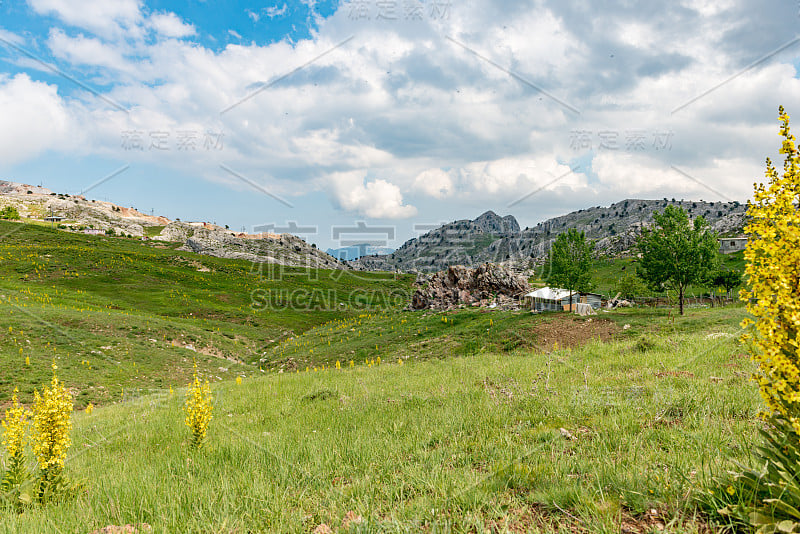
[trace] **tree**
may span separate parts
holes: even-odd
[[[641,279],[634,274],[630,273],[627,273],[617,280],[616,291],[619,292],[620,296],[625,299],[631,300],[638,296],[642,296],[646,288]]]
[[[742,273],[738,271],[720,268],[711,272],[710,272],[708,280],[709,285],[715,288],[725,288],[727,295],[734,289],[740,286],[742,281]]]
[[[7,206],[0,210],[0,219],[9,220],[18,220],[20,217],[19,213],[16,207],[12,206]]]
[[[571,228],[566,232],[559,234],[551,248],[548,265],[549,273],[546,279],[547,283],[566,289],[570,291],[570,310],[572,310],[572,291],[584,292],[591,290],[593,286],[590,273],[593,248],[593,244],[586,240],[584,233]]]
[[[680,207],[671,205],[666,207],[663,213],[654,212],[653,217],[657,227],[650,229],[644,228],[638,242],[638,248],[642,255],[638,274],[656,291],[672,289],[678,292],[680,314],[684,315],[684,297],[686,288],[690,285],[705,280],[709,272],[716,267],[718,246],[716,235],[708,229],[703,217],[696,218],[692,224],[687,213]]]

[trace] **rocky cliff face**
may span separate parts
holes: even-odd
[[[530,290],[527,280],[523,277],[515,274],[505,267],[497,264],[485,263],[473,269],[460,265],[451,266],[445,271],[438,272],[430,276],[421,276],[416,283],[416,290],[412,297],[411,309],[449,309],[460,306],[471,306],[495,304],[504,309],[518,308],[520,297]]]
[[[185,241],[184,245],[177,249],[224,258],[239,259],[259,263],[313,268],[336,269],[348,268],[345,265],[326,253],[311,246],[300,238],[290,234],[267,234],[257,237],[253,236],[239,237],[235,233],[213,225],[198,226],[180,222],[173,222],[165,227],[157,239],[171,241]]]
[[[677,205],[686,210],[692,218],[703,216],[709,223],[712,229],[723,236],[740,234],[744,226],[746,206],[738,202],[718,202],[628,199],[605,207],[594,207],[544,221],[531,228],[521,230],[513,216],[501,217],[490,211],[473,220],[455,221],[407,242],[392,254],[366,256],[348,264],[354,269],[414,272],[435,272],[457,264],[472,266],[487,262],[505,263],[519,269],[528,268],[543,261],[557,235],[571,228],[584,232],[588,238],[594,240],[597,254],[616,255],[630,253],[643,226],[651,224],[653,211],[662,211],[667,205]]]

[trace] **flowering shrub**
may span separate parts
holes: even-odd
[[[749,206],[748,215],[751,219],[745,230],[751,235],[745,252],[747,263],[745,273],[749,280],[749,287],[740,292],[741,298],[748,303],[748,310],[755,319],[745,319],[743,326],[752,326],[754,331],[747,333],[744,338],[751,340],[755,348],[754,357],[759,366],[758,382],[762,396],[770,410],[781,414],[791,423],[796,433],[800,434],[800,366],[797,334],[800,329],[800,271],[800,213],[797,208],[800,201],[800,162],[794,136],[790,133],[789,118],[782,106],[779,111],[783,141],[781,151],[785,156],[783,173],[779,174],[768,158],[766,176],[769,180],[769,185],[760,184],[755,187],[754,202]]]
[[[8,463],[0,487],[0,491],[19,512],[23,504],[30,502],[30,495],[22,490],[29,477],[25,467],[24,447],[26,441],[25,434],[30,413],[18,403],[18,390],[15,388],[12,398],[12,406],[6,410],[4,419],[1,424],[3,429],[3,446],[5,450]]]
[[[788,114],[779,107],[780,134],[783,138],[781,152],[785,157],[783,172],[779,174],[768,158],[766,175],[770,183],[755,185],[754,201],[748,208],[749,223],[746,228],[749,238],[745,253],[748,287],[739,292],[753,318],[743,321],[742,326],[748,329],[742,339],[751,343],[754,361],[759,365],[756,379],[767,408],[766,418],[767,428],[761,431],[763,441],[754,451],[757,468],[744,467],[729,480],[716,481],[722,489],[709,491],[708,503],[732,526],[748,526],[760,533],[789,532],[800,533],[800,357],[798,339],[800,328],[800,205],[800,159],[794,137],[790,131]]]
[[[206,437],[208,427],[213,417],[212,414],[213,409],[211,392],[209,382],[201,383],[198,373],[196,360],[194,366],[193,381],[188,388],[184,410],[186,415],[185,422],[192,432],[191,445],[194,448],[199,448],[203,443]]]
[[[44,387],[41,394],[37,391],[34,392],[33,425],[33,449],[38,461],[40,468],[43,472],[57,472],[63,468],[67,452],[71,444],[70,436],[73,401],[70,394],[58,379],[55,372],[57,366],[53,365],[54,373],[50,387]]]

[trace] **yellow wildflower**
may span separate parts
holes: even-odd
[[[92,411],[93,411],[94,407],[92,403],[90,403],[86,406],[85,411],[85,412],[87,415],[91,415]]]
[[[70,432],[71,428],[71,416],[73,409],[73,400],[71,394],[58,379],[56,373],[57,366],[53,364],[53,376],[50,387],[44,387],[42,393],[34,391],[33,426],[32,440],[34,453],[37,457],[40,467],[44,471],[54,468],[59,469],[63,467],[67,452],[71,444]]]
[[[237,376],[236,379],[236,383],[237,385],[241,385],[242,383],[242,378],[241,376]]]
[[[212,414],[213,409],[211,392],[209,382],[201,383],[198,374],[196,360],[194,366],[193,382],[188,387],[184,411],[186,413],[185,424],[192,430],[192,439],[191,443],[192,447],[199,448],[205,439],[208,427],[213,417]]]
[[[12,406],[6,410],[5,418],[0,424],[3,428],[3,443],[9,458],[22,458],[25,436],[25,428],[27,425],[27,420],[30,414],[18,403],[18,391],[16,387],[12,396]]]

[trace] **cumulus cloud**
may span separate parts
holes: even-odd
[[[564,210],[622,197],[713,196],[710,190],[675,171],[676,167],[716,190],[742,200],[760,176],[763,159],[778,145],[774,117],[777,104],[800,101],[796,50],[790,48],[742,72],[743,68],[794,37],[795,12],[763,9],[744,1],[667,3],[647,12],[625,4],[594,8],[557,1],[453,3],[447,17],[434,18],[426,9],[421,20],[353,20],[346,3],[306,39],[266,44],[232,44],[217,50],[193,42],[198,30],[169,11],[151,14],[140,0],[70,2],[66,0],[28,0],[37,13],[54,16],[70,27],[52,30],[47,43],[53,55],[68,67],[88,67],[106,83],[109,98],[131,105],[126,114],[87,94],[59,96],[53,87],[10,78],[2,82],[7,95],[12,82],[32,84],[28,102],[40,97],[44,111],[63,118],[64,129],[79,124],[80,133],[54,129],[63,142],[44,135],[47,146],[63,146],[78,133],[91,139],[87,146],[104,156],[119,155],[119,134],[124,130],[219,130],[225,133],[224,161],[249,176],[267,176],[269,189],[290,194],[314,189],[327,192],[335,205],[369,217],[409,218],[426,198],[466,205],[510,203],[528,194],[524,207]],[[175,151],[168,153],[121,154],[126,158],[148,158],[213,180],[219,169],[213,154],[199,154],[190,161]],[[271,9],[248,13],[254,21],[281,14],[287,4],[275,3]],[[33,155],[24,136],[6,140],[21,145],[15,160]],[[742,20],[756,20],[766,31],[744,33]],[[617,147],[602,146],[601,132],[616,134]],[[626,138],[633,131],[643,132],[643,143],[631,147]],[[656,133],[669,132],[670,146],[657,145]],[[590,144],[573,143],[576,130],[587,133]],[[42,115],[32,108],[23,108],[34,120]],[[143,39],[155,33],[164,39]]]
[[[74,148],[76,140],[73,136],[77,125],[73,120],[69,111],[64,105],[59,97],[55,86],[33,81],[25,74],[19,74],[11,77],[0,76],[0,114],[3,118],[3,126],[0,130],[0,160],[5,164],[11,164],[29,159],[49,150]]]
[[[401,219],[411,217],[417,214],[417,209],[413,206],[403,204],[403,198],[399,187],[382,179],[366,180],[366,171],[335,172],[329,176],[330,190],[335,201],[342,209],[360,214],[368,217],[382,219]]]
[[[182,21],[178,16],[171,12],[154,14],[149,17],[148,24],[158,34],[165,37],[179,38],[188,37],[196,34],[196,30],[192,24],[188,24]]]
[[[141,5],[141,0],[85,0],[78,2],[70,0],[28,0],[29,5],[39,14],[55,16],[69,25],[89,30],[100,36],[110,37],[124,33],[134,27],[142,20]]]

